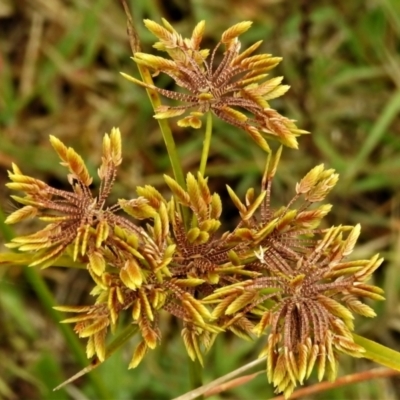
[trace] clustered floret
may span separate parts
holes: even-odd
[[[58,306],[58,310],[77,314],[62,322],[74,324],[78,337],[87,338],[87,356],[103,361],[106,357],[106,337],[109,330],[114,331],[121,313],[129,312],[142,337],[133,354],[129,368],[137,367],[149,349],[154,349],[163,338],[159,323],[161,312],[167,312],[180,321],[182,338],[190,358],[201,362],[218,334],[230,331],[243,338],[266,336],[266,345],[260,356],[267,355],[267,379],[287,396],[317,368],[318,380],[336,378],[339,352],[360,358],[365,350],[353,341],[354,314],[374,318],[375,312],[362,299],[382,300],[382,289],[366,283],[383,260],[377,255],[365,260],[348,260],[360,233],[360,225],[321,228],[321,222],[331,209],[331,205],[320,204],[339,180],[335,171],[320,165],[312,169],[296,186],[293,198],[279,209],[271,206],[272,184],[283,148],[272,154],[264,137],[271,137],[290,147],[297,147],[296,137],[304,132],[268,106],[267,100],[282,95],[287,89],[278,77],[260,83],[280,59],[265,54],[250,56],[262,43],[256,43],[241,53],[238,37],[250,27],[250,22],[242,22],[228,29],[212,52],[199,48],[205,27],[203,21],[196,26],[190,39],[184,39],[164,20],[164,27],[146,19],[146,27],[160,39],[155,45],[158,50],[167,52],[171,60],[139,52],[133,59],[157,73],[166,73],[191,94],[184,94],[161,89],[129,77],[132,81],[174,99],[186,102],[183,106],[163,106],[156,111],[156,118],[166,118],[183,114],[190,109],[196,109],[179,121],[180,126],[200,127],[200,115],[209,111],[229,123],[245,130],[263,148],[269,152],[259,194],[251,187],[242,201],[229,186],[228,193],[238,211],[238,223],[233,230],[220,233],[222,209],[221,196],[210,191],[207,177],[188,173],[185,188],[168,175],[164,177],[172,195],[169,199],[150,185],[136,187],[137,198],[121,199],[113,206],[107,203],[122,157],[121,135],[117,128],[104,136],[101,163],[98,173],[101,183],[97,196],[91,192],[92,179],[81,156],[53,136],[50,141],[68,172],[71,191],[56,189],[42,181],[23,174],[15,164],[9,174],[9,189],[24,192],[24,196],[11,196],[22,206],[5,220],[10,224],[33,218],[46,223],[46,227],[32,234],[17,237],[7,246],[32,254],[31,266],[46,267],[56,265],[61,256],[67,255],[76,263],[84,264],[94,283],[94,305]],[[221,45],[225,46],[225,53],[219,65],[214,67],[216,52]],[[239,107],[252,116],[238,112]]]

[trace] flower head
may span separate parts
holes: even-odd
[[[73,258],[77,258],[78,254],[83,255],[101,246],[102,242],[106,240],[110,231],[119,219],[114,213],[116,207],[107,208],[105,203],[110,192],[116,176],[117,167],[121,162],[121,142],[119,130],[114,128],[110,135],[105,135],[103,142],[103,152],[102,163],[98,171],[101,183],[98,196],[94,197],[89,189],[92,179],[82,159],[72,148],[68,148],[58,139],[52,136],[50,138],[51,143],[61,159],[61,164],[69,169],[68,179],[73,191],[67,191],[54,188],[44,182],[23,174],[15,164],[12,172],[8,172],[12,183],[6,184],[11,189],[26,192],[25,197],[13,196],[14,200],[26,206],[11,214],[7,219],[6,223],[14,223],[33,216],[38,216],[40,220],[47,222],[48,226],[33,234],[13,239],[9,247],[16,247],[23,251],[30,251],[34,250],[38,252],[31,265],[51,265],[67,248],[70,244],[74,243]]]
[[[121,138],[117,129],[104,136],[102,162],[98,172],[101,182],[99,193],[93,197],[90,187],[92,180],[81,157],[52,136],[51,142],[69,172],[68,178],[73,191],[55,189],[40,180],[24,175],[15,165],[9,175],[12,182],[7,185],[12,189],[25,192],[25,197],[13,197],[25,206],[9,216],[6,222],[13,223],[36,216],[49,225],[35,233],[13,239],[9,246],[34,253],[32,265],[49,266],[64,252],[81,263],[85,263],[95,285],[91,293],[96,299],[93,305],[59,306],[59,310],[77,314],[62,322],[75,323],[75,330],[80,337],[87,338],[87,355],[102,361],[106,358],[106,336],[109,330],[114,331],[121,313],[128,310],[141,338],[129,366],[136,367],[149,349],[154,349],[162,339],[159,318],[161,312],[168,312],[182,322],[182,337],[189,356],[202,362],[203,354],[212,344],[216,335],[228,329],[245,340],[267,333],[267,343],[263,352],[267,357],[267,376],[277,389],[288,395],[298,383],[302,384],[316,366],[319,379],[336,377],[338,353],[342,352],[357,357],[362,356],[364,349],[355,343],[352,336],[354,312],[370,318],[376,313],[359,298],[382,299],[382,290],[366,282],[382,261],[377,255],[368,260],[347,261],[360,232],[359,224],[354,227],[341,226],[322,229],[319,225],[330,209],[330,205],[318,205],[336,184],[339,175],[321,165],[312,169],[296,186],[296,193],[286,206],[274,210],[270,203],[273,178],[276,172],[281,150],[269,154],[259,196],[250,188],[243,203],[229,186],[228,192],[240,215],[240,220],[235,229],[219,235],[222,202],[218,194],[210,191],[207,178],[187,173],[185,189],[169,176],[164,177],[174,197],[168,201],[152,186],[137,187],[138,197],[129,200],[121,199],[113,207],[105,204],[116,175],[116,168],[121,162]],[[182,206],[188,208],[194,216],[190,228],[186,228],[181,211]],[[148,221],[144,228],[130,219]]]
[[[267,355],[267,376],[279,392],[283,391],[287,397],[298,383],[302,384],[316,366],[319,380],[326,376],[332,380],[336,377],[338,353],[346,353],[361,358],[365,349],[355,343],[352,336],[354,313],[369,317],[375,317],[373,309],[361,302],[360,297],[381,300],[383,292],[380,288],[365,283],[383,261],[377,255],[368,260],[347,261],[347,257],[351,254],[360,232],[360,226],[350,227],[342,226],[323,229],[317,228],[322,219],[330,210],[330,206],[309,207],[322,200],[337,182],[337,174],[332,170],[327,170],[321,165],[311,170],[296,186],[296,194],[286,207],[275,210],[270,207],[271,184],[279,157],[279,153],[276,157],[271,157],[265,172],[262,186],[265,191],[261,199],[249,192],[244,205],[231,190],[231,196],[242,217],[242,225],[236,234],[248,242],[247,249],[252,248],[253,258],[248,257],[247,252],[239,256],[245,263],[247,255],[246,271],[258,274],[250,279],[234,279],[231,284],[218,288],[204,299],[204,303],[217,304],[212,314],[224,319],[224,327],[247,326],[248,332],[261,336],[266,332],[268,338],[266,346],[260,356]],[[261,209],[258,217],[255,213],[256,205]],[[295,206],[302,197],[303,203]]]
[[[220,41],[211,53],[206,49],[199,49],[204,31],[204,20],[196,26],[190,39],[184,39],[163,19],[164,27],[150,20],[145,20],[146,27],[161,40],[154,45],[156,49],[167,52],[171,59],[161,57],[139,52],[135,53],[134,59],[137,63],[149,68],[157,74],[161,72],[173,78],[177,85],[186,89],[188,93],[180,93],[159,88],[142,82],[125,74],[126,78],[142,86],[155,90],[166,97],[186,103],[178,106],[160,106],[156,111],[155,118],[161,119],[179,116],[190,110],[190,114],[179,121],[177,125],[198,128],[202,125],[199,116],[209,111],[226,122],[244,130],[263,148],[270,151],[265,138],[273,138],[290,147],[297,148],[296,137],[307,132],[297,128],[293,120],[284,117],[270,107],[268,101],[282,95],[290,88],[286,85],[281,85],[283,77],[273,78],[265,81],[268,72],[280,62],[281,58],[266,54],[252,55],[262,42],[257,42],[244,51],[240,53],[241,44],[238,37],[250,28],[252,22],[246,21],[236,24],[223,33]],[[225,49],[223,57],[219,64],[215,65],[217,51],[222,45]]]
[[[361,358],[365,350],[355,342],[352,335],[354,314],[375,317],[373,309],[362,302],[364,298],[382,301],[382,289],[366,283],[382,261],[377,254],[368,260],[348,260],[360,233],[360,225],[321,227],[321,222],[331,209],[330,204],[320,205],[338,181],[338,173],[321,165],[316,166],[296,184],[294,196],[288,203],[276,209],[271,206],[272,183],[277,169],[282,147],[273,155],[265,139],[273,137],[288,147],[297,147],[296,137],[306,132],[271,108],[267,101],[283,94],[289,87],[281,85],[282,77],[265,80],[268,72],[281,60],[268,54],[252,55],[262,42],[257,42],[241,53],[239,36],[249,29],[251,22],[241,22],[226,30],[212,52],[200,48],[205,24],[201,21],[194,29],[191,38],[184,38],[164,19],[163,26],[146,19],[145,25],[159,40],[153,47],[168,54],[169,59],[139,52],[135,53],[133,60],[156,73],[166,73],[189,93],[180,93],[158,88],[125,75],[129,80],[186,104],[177,106],[159,106],[154,117],[160,119],[181,115],[179,126],[200,128],[203,113],[212,113],[223,120],[246,131],[265,150],[269,152],[259,195],[252,187],[247,190],[244,201],[228,186],[228,194],[240,214],[235,229],[220,234],[222,201],[219,195],[210,191],[207,178],[200,171],[196,176],[189,172],[185,181],[164,176],[173,196],[168,200],[153,186],[136,187],[137,198],[122,199],[110,206],[106,204],[121,161],[121,137],[118,128],[103,137],[102,162],[98,171],[101,186],[95,196],[91,189],[92,179],[82,157],[53,136],[50,140],[63,165],[68,168],[69,191],[54,188],[42,181],[26,175],[13,165],[8,188],[26,193],[24,197],[12,196],[23,207],[10,215],[5,222],[12,224],[35,216],[48,225],[33,234],[14,238],[8,246],[33,255],[31,265],[51,266],[64,254],[72,258],[71,266],[85,266],[95,285],[90,293],[96,299],[92,305],[58,306],[58,310],[76,314],[62,322],[75,324],[75,332],[82,338],[87,338],[87,355],[102,362],[107,358],[106,337],[109,331],[114,332],[121,314],[128,311],[129,331],[139,331],[141,338],[132,356],[129,368],[137,367],[149,349],[154,349],[161,341],[160,314],[166,311],[180,321],[182,338],[189,357],[203,362],[203,354],[210,348],[218,334],[228,330],[245,339],[266,335],[266,345],[261,354],[267,357],[267,378],[288,397],[298,383],[302,385],[316,367],[318,378],[335,379],[339,352]],[[216,66],[217,52],[222,46],[224,50],[221,62]]]
[[[12,196],[25,206],[7,217],[7,223],[15,223],[31,217],[37,217],[48,224],[45,228],[26,236],[16,237],[8,246],[22,251],[33,252],[32,266],[37,265],[44,267],[55,264],[61,255],[67,254],[75,260],[86,264],[95,286],[91,294],[97,298],[94,305],[66,306],[56,307],[61,311],[75,313],[74,317],[65,319],[63,323],[75,323],[75,330],[80,337],[87,338],[87,357],[96,356],[102,362],[105,357],[105,339],[109,329],[114,330],[120,314],[127,309],[131,311],[132,321],[139,329],[142,339],[133,356],[130,367],[136,367],[149,349],[154,349],[162,337],[158,324],[160,311],[164,310],[185,321],[182,334],[191,356],[201,358],[197,340],[204,344],[211,343],[210,335],[221,330],[210,325],[211,314],[195,295],[195,288],[206,281],[190,275],[189,259],[181,259],[188,255],[176,251],[176,244],[171,240],[170,215],[173,211],[173,200],[169,204],[155,188],[147,186],[137,188],[138,197],[130,200],[121,199],[111,207],[105,204],[116,176],[117,167],[121,162],[121,139],[119,130],[113,129],[110,135],[104,135],[102,162],[98,171],[101,183],[98,195],[94,197],[90,187],[92,179],[81,157],[73,150],[54,137],[50,138],[52,145],[69,171],[68,180],[72,187],[71,191],[57,189],[37,179],[25,175],[14,165],[9,175],[12,182],[7,184],[10,189],[26,192],[24,197]],[[218,221],[205,218],[204,210],[199,210],[204,203],[192,198],[194,209],[202,223],[208,223],[203,229],[211,234],[219,227]],[[217,217],[220,210],[218,199],[209,194],[211,214]],[[146,230],[130,220],[130,216],[136,220],[150,220]],[[173,224],[176,235],[186,235],[178,227],[179,222]],[[201,187],[204,191],[207,183],[203,178]],[[118,215],[116,211],[123,211],[127,215]],[[195,183],[191,175],[188,181]]]
[[[285,257],[276,255],[271,268],[271,258],[264,257],[265,268],[272,271],[267,276],[256,278],[245,286],[245,291],[256,292],[272,290],[274,292],[264,295],[264,301],[269,300],[270,306],[262,315],[261,320],[253,331],[260,336],[267,327],[268,334],[267,344],[261,355],[267,355],[267,377],[278,389],[288,395],[298,383],[302,384],[304,379],[308,378],[316,364],[319,381],[325,376],[331,380],[336,379],[338,352],[346,353],[356,357],[362,357],[365,350],[354,342],[351,332],[354,328],[353,319],[353,312],[369,317],[375,317],[375,313],[371,308],[359,300],[358,296],[379,300],[383,300],[381,289],[364,283],[383,260],[375,256],[370,260],[346,261],[345,257],[350,254],[360,231],[359,225],[349,230],[346,238],[342,235],[348,230],[341,227],[328,229],[322,239],[304,255]],[[250,305],[248,312],[253,309]]]

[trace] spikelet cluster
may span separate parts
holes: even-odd
[[[332,170],[320,165],[312,169],[296,186],[293,198],[285,205],[276,209],[270,205],[273,178],[276,172],[281,151],[269,154],[259,193],[249,188],[243,201],[228,187],[229,196],[238,210],[239,222],[234,230],[220,233],[222,204],[219,194],[210,192],[207,177],[188,173],[184,189],[172,177],[164,176],[173,197],[167,199],[151,186],[137,187],[137,198],[121,200],[110,206],[107,201],[121,161],[121,137],[118,129],[114,129],[104,136],[102,161],[98,173],[101,183],[98,193],[94,195],[90,186],[92,179],[81,157],[53,136],[50,141],[68,172],[70,191],[56,189],[41,181],[23,174],[15,164],[9,174],[11,182],[6,186],[25,195],[12,198],[24,206],[7,217],[7,223],[16,223],[29,218],[37,218],[46,224],[44,228],[32,234],[15,238],[8,246],[32,254],[32,266],[56,265],[60,255],[67,255],[77,262],[85,264],[94,284],[91,294],[96,298],[92,305],[58,306],[59,310],[76,314],[62,322],[75,324],[75,330],[80,337],[87,338],[87,356],[105,360],[107,332],[113,331],[122,312],[130,314],[132,323],[137,325],[142,338],[134,352],[129,367],[136,367],[149,349],[154,349],[162,339],[159,321],[161,312],[169,313],[180,321],[182,338],[190,358],[203,362],[204,353],[210,348],[218,334],[228,330],[245,339],[266,335],[266,343],[262,354],[267,356],[267,376],[276,388],[288,395],[316,369],[318,377],[332,379],[336,376],[338,355],[344,353],[357,357],[362,356],[364,349],[353,342],[352,336],[354,313],[373,318],[376,314],[362,299],[383,300],[381,289],[366,283],[382,260],[377,255],[367,260],[348,260],[360,232],[360,227],[341,226],[320,229],[320,223],[331,209],[330,205],[320,204],[337,182],[339,176]],[[185,207],[193,217],[189,228],[185,224],[182,211]]]
[[[168,58],[137,52],[133,60],[154,72],[166,74],[189,93],[175,92],[159,88],[124,74],[129,80],[185,104],[176,106],[163,105],[156,110],[155,119],[183,116],[178,122],[181,127],[200,128],[202,115],[208,111],[228,123],[246,131],[258,145],[269,153],[259,192],[250,187],[242,201],[229,186],[227,191],[238,212],[238,225],[231,231],[221,232],[222,201],[219,195],[210,191],[207,177],[188,172],[184,188],[170,176],[164,176],[172,197],[166,198],[153,186],[136,187],[137,197],[130,199],[120,199],[114,204],[107,204],[121,161],[121,134],[116,128],[103,137],[102,158],[98,172],[100,187],[95,195],[91,189],[92,179],[81,156],[54,137],[50,137],[51,144],[68,171],[67,178],[72,190],[60,190],[25,174],[14,164],[9,174],[8,188],[25,194],[11,197],[23,206],[7,217],[9,225],[34,217],[46,225],[37,232],[14,238],[8,247],[32,254],[31,266],[50,267],[62,256],[67,256],[77,263],[84,264],[93,281],[93,305],[57,306],[58,310],[75,314],[62,322],[75,324],[75,332],[82,338],[87,338],[87,357],[105,361],[107,334],[114,331],[121,315],[127,312],[142,337],[133,353],[129,368],[136,367],[148,351],[154,349],[163,340],[159,322],[161,313],[168,313],[180,321],[182,339],[190,358],[203,364],[203,356],[211,347],[217,335],[229,331],[246,340],[265,336],[265,346],[260,356],[267,357],[267,379],[287,397],[316,370],[318,379],[335,379],[340,352],[361,358],[365,350],[353,341],[354,314],[374,318],[375,312],[362,299],[383,300],[382,289],[366,283],[383,260],[377,255],[365,260],[349,260],[360,232],[360,225],[322,228],[321,222],[331,209],[331,205],[321,203],[339,180],[336,172],[321,165],[314,168],[296,185],[292,199],[278,209],[271,206],[272,186],[282,149],[273,154],[265,139],[274,138],[287,147],[297,148],[297,136],[306,133],[269,106],[268,101],[284,94],[289,87],[281,84],[282,78],[266,79],[268,71],[279,63],[281,59],[267,54],[253,55],[262,42],[258,42],[241,52],[239,37],[250,28],[251,22],[241,22],[226,30],[212,52],[200,47],[205,27],[204,21],[196,25],[190,38],[183,38],[165,19],[162,26],[147,19],[144,24],[159,40],[153,47],[168,54]],[[222,60],[217,65],[218,51],[223,46]]]
[[[190,126],[196,129],[201,127],[201,118],[205,112],[211,111],[215,116],[230,124],[246,131],[263,150],[270,151],[266,139],[272,138],[289,147],[297,148],[298,144],[296,137],[307,132],[296,127],[294,121],[283,116],[269,106],[268,101],[281,96],[288,90],[289,86],[281,84],[283,77],[277,77],[266,80],[269,72],[282,60],[269,54],[253,54],[260,46],[263,41],[258,41],[241,53],[239,37],[249,29],[252,23],[248,21],[238,23],[226,30],[212,52],[200,48],[205,28],[204,20],[197,24],[193,31],[191,38],[184,38],[163,18],[163,26],[151,20],[145,20],[145,26],[160,40],[153,45],[157,50],[168,53],[169,58],[138,52],[134,54],[134,61],[150,69],[156,74],[163,73],[171,77],[177,85],[185,89],[186,93],[167,90],[141,81],[123,73],[127,79],[146,88],[155,90],[166,97],[186,104],[175,106],[161,105],[156,111],[155,118],[162,119],[174,117],[189,113],[178,121],[178,125],[182,127]],[[217,64],[218,51],[223,46],[224,52],[221,61]]]

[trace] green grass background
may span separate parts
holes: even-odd
[[[354,257],[363,258],[379,252],[387,259],[374,279],[386,290],[387,302],[374,305],[379,315],[373,320],[359,319],[356,332],[399,350],[400,307],[400,2],[393,0],[339,0],[335,1],[245,0],[216,1],[210,0],[130,0],[130,5],[144,51],[151,52],[154,38],[144,27],[141,20],[166,18],[185,36],[189,36],[197,20],[206,19],[205,47],[213,46],[226,28],[242,20],[254,20],[253,28],[242,36],[243,48],[257,40],[265,40],[260,50],[284,58],[270,76],[284,76],[291,89],[285,96],[271,102],[272,106],[313,134],[300,138],[300,150],[285,149],[274,185],[274,200],[282,204],[293,196],[295,183],[314,165],[321,163],[340,172],[340,182],[327,200],[335,206],[327,219],[331,224],[362,224],[361,240]],[[55,135],[82,154],[94,174],[100,159],[102,135],[116,125],[122,130],[124,159],[113,194],[114,198],[133,196],[136,185],[151,184],[164,191],[162,174],[171,170],[159,129],[145,91],[123,79],[119,70],[138,77],[127,40],[125,16],[118,0],[32,0],[28,2],[5,0],[0,3],[0,204],[6,214],[14,210],[4,186],[11,162],[17,163],[24,172],[60,187],[66,184],[65,174],[48,142],[49,134]],[[18,267],[0,268],[0,399],[169,399],[190,389],[187,358],[175,322],[167,318],[163,322],[163,345],[148,355],[138,370],[127,370],[135,340],[113,356],[90,377],[81,378],[73,385],[54,393],[51,389],[83,367],[58,324],[60,314],[49,315],[40,285],[45,282],[55,304],[84,304],[91,301],[89,294],[91,283],[86,274],[78,271],[53,268],[38,272]],[[220,192],[224,200],[226,220],[234,218],[234,208],[226,194],[225,183],[231,185],[242,195],[249,186],[258,187],[265,156],[246,135],[221,122],[216,121],[208,170],[212,188]],[[229,336],[219,338],[207,360],[204,372],[205,381],[210,381],[256,358],[263,341],[248,343]],[[311,399],[395,399],[400,397],[399,380],[393,379],[369,381],[316,395]],[[180,129],[174,119],[171,124],[185,171],[195,171],[199,163],[203,132]],[[247,384],[211,399],[268,399],[274,395],[263,374]],[[372,364],[342,356],[340,376],[370,368]],[[171,88],[171,81],[159,76],[156,83]],[[6,240],[7,230],[3,226],[0,235],[0,249]],[[28,231],[30,226],[16,226],[18,232]]]

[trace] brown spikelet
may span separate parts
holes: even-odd
[[[167,52],[171,59],[168,59],[144,53],[135,53],[134,61],[152,70],[157,74],[161,72],[170,76],[178,85],[186,89],[188,93],[177,92],[160,88],[124,74],[125,78],[139,85],[156,91],[166,97],[184,102],[183,106],[159,106],[154,117],[158,119],[169,118],[189,113],[178,121],[178,126],[198,128],[202,126],[201,118],[203,114],[210,111],[216,116],[224,121],[245,131],[265,151],[270,152],[266,139],[273,138],[292,148],[297,148],[296,137],[307,132],[297,128],[293,121],[286,118],[270,108],[267,100],[282,96],[290,87],[281,84],[282,78],[274,78],[263,83],[267,71],[275,67],[282,59],[267,54],[251,55],[259,46],[259,41],[240,54],[240,43],[238,37],[249,29],[252,21],[239,22],[223,32],[221,39],[208,58],[209,49],[198,49],[204,33],[204,21],[200,22],[194,29],[190,39],[183,39],[167,21],[163,20],[164,27],[150,20],[145,20],[145,26],[161,40],[153,46],[161,51]],[[225,47],[225,52],[219,65],[214,65],[216,52],[221,45]]]
[[[204,34],[205,28],[205,21],[200,21],[195,27],[192,34],[191,40],[192,48],[194,49],[198,49]]]
[[[72,148],[68,148],[67,153],[67,163],[70,170],[78,180],[80,180],[85,186],[89,186],[91,184],[92,180],[87,169],[81,156],[76,153]]]
[[[105,270],[106,264],[105,260],[103,256],[100,252],[94,252],[89,255],[89,266],[93,272],[94,273],[98,276],[101,276]]]
[[[79,328],[75,328],[75,329],[78,333],[79,337],[83,338],[91,336],[101,331],[109,325],[109,322],[107,318],[99,318],[92,323],[88,325],[80,325]]]
[[[14,224],[22,221],[28,219],[35,217],[37,214],[37,210],[34,206],[27,205],[15,211],[6,218],[5,223],[8,224]]]
[[[100,362],[102,362],[105,360],[106,350],[105,341],[106,333],[106,329],[104,329],[97,332],[92,336],[89,338],[93,338],[95,353],[97,356]]]
[[[141,341],[137,346],[134,352],[131,360],[129,364],[128,369],[132,369],[137,367],[140,363],[144,357],[147,352],[148,348],[148,346],[146,342],[145,341]]]
[[[134,258],[129,258],[125,263],[123,267],[120,271],[120,277],[123,283],[128,287],[133,290],[135,290],[140,287],[143,281],[143,278],[141,270],[137,262]]]
[[[185,206],[189,206],[190,202],[190,198],[187,192],[173,179],[167,175],[164,175],[164,178],[167,184],[170,188],[174,195],[181,204]]]
[[[221,42],[225,44],[228,43],[248,30],[252,24],[252,22],[250,21],[244,21],[234,25],[225,31],[222,35]]]
[[[68,161],[68,149],[59,139],[52,135],[50,135],[49,140],[50,138],[50,143],[51,143],[54,149],[57,153],[58,155],[64,163],[64,165],[67,165]]]
[[[168,42],[172,40],[173,36],[171,33],[171,31],[165,28],[151,20],[145,18],[144,23],[147,29],[160,39],[165,41]]]
[[[188,354],[192,361],[194,361],[196,358],[196,353],[193,341],[192,334],[187,328],[184,328],[182,331],[182,336],[184,344],[186,348]]]

